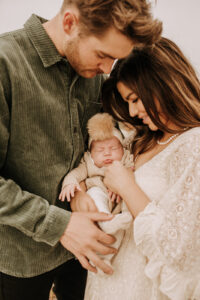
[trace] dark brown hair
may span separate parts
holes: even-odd
[[[160,37],[162,30],[162,23],[155,19],[153,19],[150,9],[150,4],[145,0],[128,0],[124,1],[120,0],[64,0],[61,10],[62,13],[70,6],[74,5],[78,10],[80,15],[79,20],[84,32],[88,34],[100,35],[104,33],[107,29],[113,26],[118,30],[136,43],[151,45],[157,41]]]
[[[152,148],[155,144],[157,139],[163,136],[163,131],[172,133],[181,132],[186,128],[190,128],[200,126],[200,83],[193,68],[176,44],[166,38],[163,38],[152,47],[135,48],[127,58],[119,60],[115,66],[108,80],[104,83],[102,95],[104,110],[110,113],[118,120],[128,122],[134,126],[137,130],[136,140],[133,144],[133,152],[136,154],[144,152]],[[121,97],[116,87],[118,81],[123,83],[132,90],[141,100],[147,113],[153,122],[158,127],[159,131],[152,131],[146,126],[136,117],[132,118],[129,116],[128,105]],[[161,110],[166,117],[180,129],[178,130],[171,130],[164,125],[159,117],[159,113],[155,104],[155,98],[158,102]]]

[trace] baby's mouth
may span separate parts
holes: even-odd
[[[105,161],[104,159],[104,164],[110,164],[114,161],[111,159],[106,159]]]

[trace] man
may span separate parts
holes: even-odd
[[[59,13],[49,22],[34,15],[27,21],[23,29],[0,36],[0,195],[0,300],[47,300],[52,283],[55,283],[55,291],[58,299],[83,299],[85,274],[78,265],[78,260],[84,268],[96,272],[96,266],[109,274],[113,271],[103,262],[97,254],[108,254],[116,251],[111,247],[115,239],[101,231],[95,224],[99,221],[108,220],[112,217],[95,212],[80,212],[72,213],[58,206],[56,202],[63,176],[78,164],[83,153],[87,135],[86,125],[89,118],[100,110],[100,91],[103,80],[101,73],[110,73],[114,60],[128,55],[135,44],[152,44],[160,37],[162,25],[152,19],[148,6],[144,0],[111,1],[95,0],[65,0]],[[92,207],[91,200],[81,191],[76,198]],[[73,279],[78,269],[80,273],[75,285]],[[73,255],[78,259],[74,262]]]

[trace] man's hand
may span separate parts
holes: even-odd
[[[99,256],[98,254],[106,255],[107,254],[116,253],[116,249],[109,246],[111,244],[115,242],[115,238],[105,233],[96,226],[95,222],[104,221],[108,221],[112,219],[112,215],[108,215],[104,213],[95,213],[90,212],[88,213],[74,212],[71,216],[70,220],[66,229],[60,240],[61,244],[68,250],[74,254],[84,268],[88,270],[93,272],[97,272],[96,266],[97,267],[107,274],[112,274],[113,271],[111,267],[106,264]]]
[[[83,182],[79,185],[81,186],[81,191],[77,191],[75,195],[71,200],[70,204],[71,208],[72,211],[83,212],[97,212],[98,210],[93,200],[86,192],[86,188]]]

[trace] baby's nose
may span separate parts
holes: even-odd
[[[105,149],[104,151],[104,155],[110,155],[111,153],[110,149]]]

